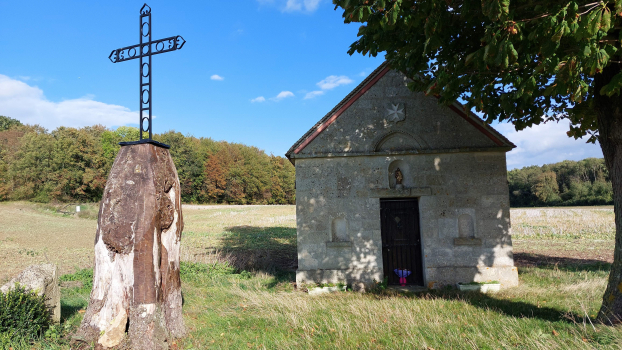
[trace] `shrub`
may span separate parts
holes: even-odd
[[[17,287],[5,293],[0,292],[0,333],[5,338],[20,339],[33,339],[41,337],[53,322],[48,308],[45,304],[45,296],[39,296],[33,291],[28,291],[23,286],[15,285]]]

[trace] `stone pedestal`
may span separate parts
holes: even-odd
[[[167,349],[170,339],[185,336],[185,328],[182,316],[182,303],[180,273],[180,242],[183,225],[180,197],[180,183],[168,149],[145,143],[122,147],[116,158],[108,179],[100,207],[95,242],[95,260],[93,289],[83,321],[74,339],[106,348],[116,347],[122,343],[134,349]]]

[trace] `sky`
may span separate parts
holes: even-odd
[[[182,50],[153,56],[153,131],[158,134],[172,129],[184,134],[252,145],[272,154],[280,156],[383,61],[383,55],[372,57],[346,54],[350,44],[356,40],[359,24],[344,24],[339,10],[335,11],[330,0],[239,0],[223,2],[205,1],[169,1],[149,0],[152,11],[153,40],[180,34],[187,41]],[[112,63],[107,59],[113,49],[139,43],[139,11],[144,3],[140,1],[0,1],[0,114],[31,124],[39,124],[51,130],[59,126],[80,127],[101,124],[113,129],[121,125],[138,126],[138,60]],[[548,123],[516,133],[512,125],[496,124],[492,125],[518,146],[507,157],[508,169],[602,156],[601,147],[566,137],[568,123]]]

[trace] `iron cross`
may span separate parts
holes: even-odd
[[[139,110],[139,128],[140,140],[132,142],[121,142],[120,145],[127,145],[145,143],[151,143],[162,147],[169,148],[170,146],[152,140],[152,82],[151,78],[152,68],[152,56],[158,54],[177,50],[182,48],[186,41],[180,35],[152,41],[151,8],[145,3],[140,12],[140,40],[139,44],[125,47],[113,50],[108,58],[114,63],[140,58],[140,64],[139,79],[140,83]],[[143,132],[148,132],[149,137],[143,140]]]

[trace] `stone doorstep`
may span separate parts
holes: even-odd
[[[460,291],[471,291],[485,293],[493,292],[497,292],[500,290],[501,284],[497,283],[489,283],[473,285],[469,284],[462,284],[458,283],[457,286]]]
[[[389,285],[386,289],[402,292],[416,293],[428,291],[428,288],[424,286],[412,285],[400,286],[402,285]]]
[[[346,286],[341,287],[333,286],[331,287],[318,287],[312,288],[308,290],[308,295],[317,295],[326,294],[343,291],[346,291]]]

